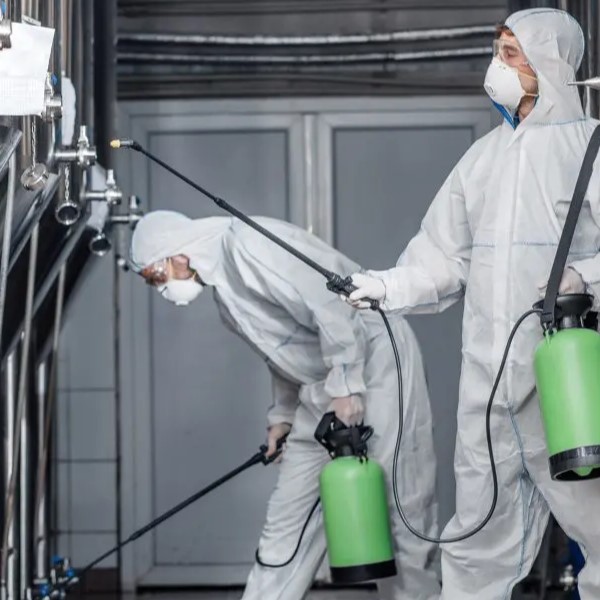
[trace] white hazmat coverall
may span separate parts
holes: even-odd
[[[504,106],[505,122],[472,145],[443,184],[423,221],[420,231],[407,247],[392,270],[367,272],[385,284],[385,309],[407,313],[440,312],[464,296],[463,339],[455,466],[457,485],[457,510],[442,536],[453,537],[481,522],[491,505],[492,483],[484,425],[486,406],[510,332],[518,318],[539,299],[539,284],[547,281],[588,142],[599,121],[584,117],[577,89],[570,86],[583,55],[584,39],[578,23],[567,13],[552,9],[533,9],[515,13],[506,20],[538,78],[539,97],[531,113],[518,126]],[[527,575],[538,552],[550,511],[568,535],[580,544],[588,561],[578,580],[582,600],[600,599],[600,520],[596,511],[600,501],[600,481],[563,482],[551,480],[533,369],[534,350],[543,336],[538,317],[532,316],[523,324],[515,338],[495,400],[492,416],[492,435],[499,480],[499,501],[491,522],[480,533],[465,541],[442,546],[443,600],[508,600],[516,583]],[[595,310],[600,304],[600,179],[597,160],[580,216],[567,264],[578,273],[595,299]]]
[[[315,429],[332,398],[360,394],[365,406],[365,423],[374,427],[374,434],[369,443],[369,455],[383,466],[390,486],[392,462],[398,424],[397,373],[390,341],[378,314],[362,314],[340,303],[335,295],[326,289],[323,277],[240,221],[225,217],[191,220],[180,214],[160,210],[142,218],[132,238],[132,260],[140,269],[169,256],[185,255],[205,283],[213,287],[223,320],[265,358],[273,375],[274,404],[268,416],[268,424],[293,423],[276,486],[269,503],[266,522],[259,544],[260,559],[267,564],[281,564],[293,554],[304,522],[318,495],[318,476],[330,457],[314,438]],[[435,465],[430,407],[420,350],[413,332],[403,318],[397,315],[390,320],[397,340],[402,365],[405,427],[398,473],[400,495],[410,519],[422,531],[437,535],[437,504],[435,498]],[[398,571],[398,576],[378,582],[382,600],[431,600],[439,598],[435,546],[414,537],[400,522],[390,490],[389,498]],[[309,588],[326,550],[321,514],[318,509],[308,528],[295,561],[283,569],[266,568],[256,564],[252,570],[243,596],[244,600],[301,600]],[[345,274],[357,269],[356,264],[311,234],[286,222],[258,217],[259,223],[328,269]]]

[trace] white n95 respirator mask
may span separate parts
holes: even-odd
[[[183,280],[171,279],[165,284],[157,288],[162,297],[178,306],[185,306],[197,298],[205,287],[193,277],[192,278]]]
[[[486,74],[484,84],[484,89],[493,101],[511,110],[516,110],[524,96],[528,95],[523,88],[519,79],[519,71],[515,68],[508,66],[498,58],[494,57],[491,62]]]

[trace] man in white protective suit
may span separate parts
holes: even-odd
[[[186,305],[207,286],[211,286],[223,321],[265,359],[273,377],[274,403],[268,414],[268,452],[274,452],[277,440],[289,433],[277,484],[269,503],[266,522],[259,544],[260,562],[279,566],[292,556],[307,517],[318,496],[318,476],[330,457],[314,438],[315,429],[325,412],[332,411],[349,426],[363,421],[375,429],[369,444],[369,455],[381,464],[391,485],[392,463],[398,423],[398,383],[391,342],[378,314],[358,312],[340,303],[326,288],[324,278],[242,222],[226,216],[192,220],[177,212],[155,211],[141,219],[132,237],[131,259],[139,273],[167,300]],[[398,470],[400,496],[408,515],[421,530],[437,536],[437,503],[435,497],[435,464],[430,407],[420,350],[412,330],[401,316],[390,319],[399,349],[403,375],[405,434]],[[310,521],[295,559],[281,569],[256,564],[248,579],[243,600],[301,600],[305,595],[326,552],[320,509]],[[436,570],[436,546],[413,537],[401,522],[389,494],[398,576],[378,581],[382,600],[435,600],[441,591]],[[333,272],[352,272],[358,265],[311,234],[289,223],[259,216],[258,223]]]
[[[417,233],[392,269],[354,274],[353,281],[358,288],[349,298],[356,307],[364,307],[364,298],[380,299],[384,309],[401,313],[429,313],[442,311],[464,297],[462,364],[455,463],[457,490],[456,513],[442,535],[451,538],[481,523],[491,504],[492,482],[484,424],[485,409],[511,328],[538,299],[549,274],[588,142],[599,121],[585,117],[574,81],[584,52],[584,36],[578,23],[566,12],[540,8],[513,13],[498,31],[493,60],[488,70],[484,87],[505,118],[502,125],[474,143],[457,164],[434,199]],[[542,335],[539,319],[531,316],[517,332],[496,396],[491,427],[500,488],[497,509],[484,530],[467,540],[442,546],[442,600],[507,600],[515,584],[527,575],[536,556],[551,511],[567,534],[581,545],[587,562],[579,577],[579,590],[582,600],[600,599],[600,522],[596,508],[600,502],[600,480],[573,482],[551,481],[534,376],[532,355]],[[590,183],[560,287],[561,294],[587,291],[595,297],[595,311],[600,305],[600,181],[597,164]]]

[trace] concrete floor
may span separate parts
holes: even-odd
[[[135,600],[240,600],[242,592],[237,590],[235,591],[212,591],[188,593],[164,594],[145,594]],[[313,591],[307,598],[307,600],[376,600],[377,596],[375,592],[371,592],[367,590],[329,590],[327,591]]]
[[[241,596],[241,590],[236,590],[232,591],[210,591],[186,592],[151,594],[145,594],[140,596],[135,600],[239,600]],[[322,590],[311,592],[306,600],[376,600],[377,596],[376,591],[362,590]],[[547,596],[547,600],[565,600],[569,597],[562,593],[551,593]],[[537,596],[525,596],[515,593],[512,600],[537,600]]]

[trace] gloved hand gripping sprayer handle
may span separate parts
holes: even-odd
[[[327,269],[293,247],[221,198],[213,194],[172,167],[148,151],[136,141],[128,139],[114,139],[110,144],[113,149],[128,148],[138,151],[207,197],[224,210],[242,221],[297,258],[311,268],[323,275],[327,281],[327,288],[334,293],[348,296],[358,288],[352,284],[350,276],[345,278]],[[379,310],[379,302],[375,300],[370,300],[371,309]]]
[[[339,295],[340,294],[349,297],[351,293],[358,289],[352,282],[351,276],[343,278],[333,272],[330,279],[329,277],[326,285],[327,289]],[[378,311],[380,307],[379,301],[372,299],[365,299],[365,301],[369,302],[371,310]]]

